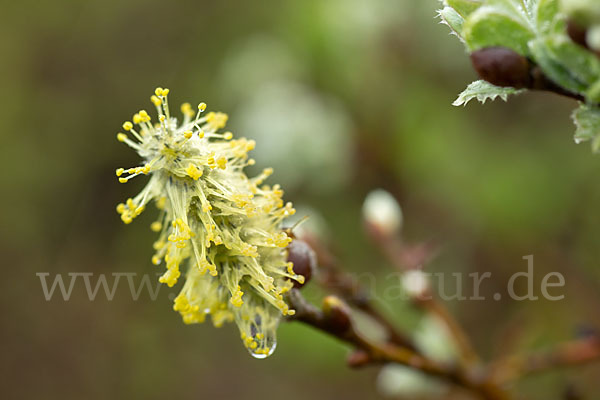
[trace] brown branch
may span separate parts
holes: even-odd
[[[441,364],[411,350],[391,343],[381,344],[375,343],[361,336],[356,330],[351,321],[345,305],[331,296],[326,299],[324,309],[320,310],[305,300],[297,289],[293,289],[289,294],[288,301],[296,313],[290,319],[302,322],[331,335],[359,350],[356,358],[361,358],[361,365],[372,364],[397,363],[420,371],[430,376],[441,379],[467,390],[485,400],[510,400],[509,395],[502,389],[482,374],[475,374],[462,368],[451,365]]]
[[[513,381],[529,375],[545,372],[552,369],[578,366],[592,362],[600,361],[600,337],[590,337],[569,342],[561,344],[554,348],[546,351],[520,356],[514,356],[498,362],[494,368],[494,380],[498,382],[504,382]]]
[[[302,237],[315,251],[319,264],[320,279],[323,285],[337,293],[354,307],[368,314],[388,331],[388,342],[378,343],[361,336],[352,323],[348,306],[334,296],[327,296],[322,310],[305,301],[297,289],[292,290],[287,297],[290,305],[297,313],[288,319],[299,321],[322,331],[352,346],[354,350],[348,359],[348,364],[354,367],[377,364],[396,363],[412,368],[430,376],[443,380],[486,400],[509,400],[510,396],[502,386],[526,375],[542,372],[549,369],[577,365],[600,359],[600,338],[588,339],[564,344],[549,352],[533,354],[526,357],[513,357],[488,365],[483,365],[463,328],[447,309],[444,304],[434,297],[429,288],[418,294],[413,295],[413,303],[424,311],[441,319],[446,325],[460,352],[461,358],[459,364],[446,364],[430,359],[417,349],[411,339],[398,330],[390,321],[377,311],[369,301],[368,295],[353,276],[340,268],[335,258],[321,242],[310,236]],[[416,246],[407,246],[398,235],[389,234],[385,235],[377,230],[367,229],[382,251],[400,271],[406,272],[420,268],[431,256],[433,250],[430,245]]]

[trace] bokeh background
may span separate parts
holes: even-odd
[[[80,280],[68,302],[57,296],[46,302],[36,272],[63,273],[75,272],[155,274],[151,261],[153,234],[148,228],[154,212],[147,212],[128,227],[121,223],[114,206],[144,185],[143,178],[121,186],[114,177],[114,168],[138,165],[137,155],[114,139],[123,121],[141,108],[152,109],[148,98],[157,85],[171,88],[170,104],[205,101],[211,110],[228,111],[233,133],[257,139],[257,165],[276,167],[271,182],[282,183],[287,195],[333,245],[347,269],[384,278],[392,269],[369,241],[362,227],[361,208],[365,195],[374,188],[388,189],[401,203],[405,218],[403,234],[408,242],[433,241],[441,247],[437,257],[425,268],[433,272],[492,271],[493,281],[481,289],[488,294],[503,290],[510,275],[527,267],[522,256],[535,255],[536,288],[547,271],[559,271],[566,277],[565,299],[557,302],[451,301],[447,305],[467,329],[478,350],[488,358],[504,352],[543,347],[599,326],[600,157],[591,154],[588,144],[574,145],[569,114],[574,102],[553,95],[530,93],[502,102],[458,108],[450,106],[456,95],[475,77],[461,45],[435,17],[436,0],[408,0],[118,1],[3,1],[0,29],[1,234],[2,276],[0,293],[2,360],[0,379],[1,398],[88,399],[236,398],[339,399],[419,398],[413,393],[385,389],[376,367],[354,372],[345,366],[346,347],[298,323],[281,325],[276,354],[262,362],[248,356],[233,325],[217,330],[208,325],[186,326],[171,309],[170,289],[162,288],[155,302],[145,293],[135,302],[123,281],[111,302],[102,293],[91,302]],[[591,365],[577,370],[542,375],[521,382],[519,390],[532,399],[557,398],[569,385],[591,398],[599,397],[600,368]],[[378,306],[405,328],[422,333],[429,323],[402,301],[388,301]],[[385,291],[387,281],[381,278],[372,295]],[[321,294],[312,282],[307,291],[315,300]],[[430,327],[431,343],[444,343]]]

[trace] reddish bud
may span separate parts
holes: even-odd
[[[304,277],[304,283],[300,283],[294,280],[294,287],[299,288],[306,284],[311,279],[313,272],[316,268],[317,261],[315,253],[309,245],[304,241],[295,238],[287,247],[288,253],[288,261],[293,262],[293,272]]]
[[[470,55],[473,67],[482,79],[494,85],[503,87],[526,88],[531,86],[530,64],[527,58],[508,48],[500,47],[489,47],[475,51]]]

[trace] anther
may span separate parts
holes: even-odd
[[[159,97],[158,97],[154,95],[152,97],[151,95],[151,100],[156,107],[159,107],[162,103],[162,102]]]

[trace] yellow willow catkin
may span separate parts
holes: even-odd
[[[188,102],[181,106],[183,117],[181,123],[170,114],[167,97],[169,89],[157,88],[151,99],[158,113],[158,122],[153,123],[149,114],[144,109],[133,115],[133,122],[124,122],[123,129],[128,133],[119,133],[116,138],[137,151],[145,163],[137,167],[117,169],[116,174],[122,184],[141,174],[150,176],[148,183],[138,195],[116,207],[126,225],[142,212],[150,201],[154,200],[160,212],[158,220],[151,224],[151,229],[159,233],[152,262],[167,269],[158,281],[173,287],[181,274],[180,269],[185,260],[187,268],[183,288],[175,299],[173,308],[181,314],[185,323],[201,323],[210,313],[213,324],[218,327],[233,320],[237,323],[243,343],[253,356],[263,358],[271,354],[276,347],[276,330],[282,315],[294,314],[283,299],[283,294],[291,289],[294,280],[302,283],[305,278],[293,272],[293,265],[286,261],[286,246],[292,241],[281,228],[281,221],[295,212],[291,203],[284,204],[279,185],[267,186],[262,183],[272,172],[270,168],[253,178],[248,178],[242,169],[255,162],[246,155],[256,144],[244,138],[234,139],[231,132],[218,132],[225,127],[228,115],[218,112],[204,113],[207,104],[199,103],[196,113]]]

